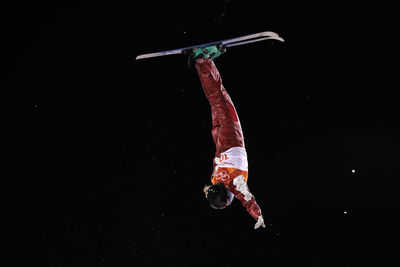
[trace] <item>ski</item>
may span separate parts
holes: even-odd
[[[141,59],[157,57],[178,54],[182,54],[186,50],[199,48],[206,47],[218,44],[224,47],[230,47],[237,46],[260,41],[272,39],[284,42],[284,39],[277,34],[273,32],[269,31],[264,31],[266,32],[262,32],[233,38],[202,44],[181,48],[152,53],[144,54],[136,56],[136,60]]]

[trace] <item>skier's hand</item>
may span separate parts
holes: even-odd
[[[261,216],[258,216],[258,220],[254,227],[254,229],[258,229],[261,225],[264,229],[266,227],[264,221],[262,214]]]

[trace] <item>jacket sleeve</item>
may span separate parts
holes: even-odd
[[[229,190],[233,193],[236,198],[240,200],[242,204],[246,209],[249,214],[250,214],[256,221],[260,215],[261,217],[261,210],[256,201],[254,196],[252,195],[244,178],[242,175],[238,176],[232,180],[228,187]]]

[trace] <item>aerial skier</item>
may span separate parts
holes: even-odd
[[[213,60],[225,52],[225,48],[218,45],[213,45],[205,48],[190,49],[184,52],[189,56],[188,61],[188,65],[195,65],[202,87],[211,107],[212,121],[212,134],[216,149],[213,165],[213,172],[211,178],[211,185],[206,185],[203,190],[206,198],[210,206],[215,209],[223,209],[229,206],[234,198],[239,199],[247,211],[256,221],[254,229],[258,229],[261,226],[265,228],[264,218],[261,213],[261,210],[247,184],[248,176],[248,168],[247,155],[245,147],[243,134],[239,119],[235,108],[229,95],[222,84],[221,76]]]
[[[284,39],[274,32],[267,31],[219,41],[205,44],[146,54],[138,55],[135,60],[178,54],[184,54],[188,56],[188,65],[196,67],[202,87],[211,107],[212,121],[212,134],[216,149],[211,178],[211,185],[206,185],[203,190],[206,198],[211,207],[215,209],[223,209],[230,205],[232,201],[235,197],[239,199],[248,212],[256,221],[254,228],[257,229],[261,226],[265,228],[264,218],[261,213],[261,210],[247,184],[248,176],[248,169],[247,154],[245,148],[244,139],[238,115],[230,97],[222,84],[220,74],[213,61],[215,59],[225,52],[226,48],[270,39],[284,42]]]

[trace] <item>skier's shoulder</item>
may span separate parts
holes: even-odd
[[[243,177],[246,182],[247,180],[248,174],[248,170],[242,170],[237,168],[225,167],[218,167],[212,179],[213,184],[217,183],[222,182],[227,186],[229,186],[232,182],[232,181],[238,177]]]

